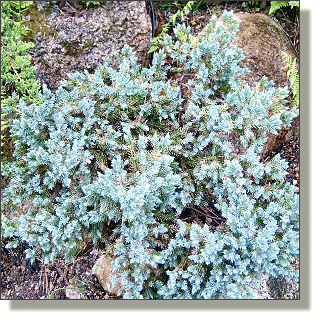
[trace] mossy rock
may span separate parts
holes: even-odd
[[[61,81],[67,79],[67,75],[76,71],[83,72],[87,70],[92,73],[103,60],[109,57],[114,68],[120,63],[115,59],[115,54],[119,52],[127,42],[136,53],[138,60],[141,64],[145,63],[146,55],[151,45],[152,28],[150,18],[147,13],[145,3],[137,1],[123,2],[105,2],[103,6],[87,7],[79,7],[76,3],[54,2],[47,4],[39,0],[25,15],[25,19],[31,20],[25,25],[33,31],[28,34],[28,40],[35,42],[35,47],[30,51],[36,70],[36,76],[39,81],[46,84],[50,89],[54,90],[58,88]]]

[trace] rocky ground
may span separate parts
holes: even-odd
[[[116,298],[107,294],[92,273],[92,268],[99,256],[99,252],[101,252],[105,249],[102,243],[92,244],[87,244],[77,256],[74,262],[66,263],[61,259],[58,259],[53,263],[45,265],[38,261],[31,265],[25,258],[23,246],[13,250],[4,248],[6,242],[2,238],[1,243],[1,299],[39,299],[44,298],[67,299],[105,299]],[[224,9],[231,10],[235,12],[247,12],[240,2],[232,2],[214,1],[200,7],[195,11],[192,11],[184,22],[192,26],[195,32],[202,30],[213,13],[217,14],[222,13]],[[288,161],[289,165],[287,180],[296,185],[299,185],[299,139],[296,138],[292,139],[288,139],[282,142],[273,153],[280,153],[282,157]],[[299,54],[299,28],[289,11],[281,10],[276,15],[277,20],[287,34],[294,47],[295,51]],[[169,16],[175,12],[174,6],[167,8],[162,6],[156,5],[155,10],[157,21],[157,27],[166,22]],[[71,14],[72,10],[68,9],[64,10],[64,6],[69,7],[73,5],[69,3],[58,7],[66,14]],[[268,14],[269,8],[261,6],[260,12]],[[256,12],[256,8],[247,8],[248,12]],[[287,296],[287,298],[298,298],[297,294],[294,296]],[[272,298],[280,298],[275,292]],[[151,6],[147,3],[149,14]]]

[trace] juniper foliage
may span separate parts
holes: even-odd
[[[272,82],[264,78],[252,88],[239,77],[248,71],[239,67],[239,63],[244,57],[240,49],[228,45],[235,37],[240,22],[233,19],[232,12],[224,12],[222,26],[216,27],[217,18],[213,16],[205,31],[197,36],[192,35],[188,26],[180,25],[175,30],[177,42],[167,35],[163,41],[163,49],[154,54],[153,66],[142,69],[130,48],[126,45],[118,57],[122,62],[118,70],[110,67],[108,59],[93,73],[73,73],[54,94],[44,86],[40,103],[27,106],[22,100],[18,105],[22,117],[12,120],[12,134],[16,139],[15,163],[4,166],[3,171],[12,179],[5,191],[3,206],[18,210],[23,204],[28,204],[27,213],[10,218],[2,217],[2,236],[14,239],[9,246],[15,246],[24,240],[30,245],[27,254],[32,260],[39,254],[46,263],[63,254],[66,260],[71,259],[77,247],[83,241],[100,239],[106,220],[117,222],[119,235],[112,254],[116,257],[113,267],[115,272],[114,283],[121,280],[123,290],[118,293],[127,298],[251,298],[263,270],[270,276],[282,275],[287,278],[298,278],[298,273],[292,268],[291,260],[299,255],[299,199],[296,187],[285,182],[287,163],[277,155],[269,161],[261,162],[260,154],[267,139],[266,134],[289,125],[298,112],[295,108],[291,109],[286,105],[287,88],[275,88]],[[181,220],[181,214],[188,205],[206,205],[205,190],[209,190],[216,207],[227,221],[215,229]],[[235,154],[226,135],[237,133],[245,151]],[[179,70],[189,81],[168,79],[168,75]],[[189,88],[189,97],[184,99],[181,93],[182,83]]]

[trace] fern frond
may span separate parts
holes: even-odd
[[[299,8],[299,1],[289,1],[289,5],[291,6],[291,10],[292,9],[295,7]]]
[[[287,7],[290,6],[292,10],[295,7],[299,7],[299,1],[271,1],[271,5],[270,9],[269,14],[270,15],[277,11],[278,10],[283,7]]]
[[[293,104],[294,107],[299,105],[299,75],[298,71],[296,58],[294,59],[293,60],[292,56],[284,52],[282,52],[283,61],[285,65],[284,70],[287,70],[287,77],[290,83],[290,87],[293,94],[294,99]]]
[[[169,17],[169,22],[164,25],[163,26],[162,32],[156,37],[152,40],[152,44],[153,44],[148,52],[149,54],[156,51],[160,48],[160,40],[164,40],[163,39],[168,33],[170,25],[175,26],[176,20],[179,16],[180,16],[183,21],[184,17],[188,15],[192,9],[195,3],[195,1],[188,1],[188,3],[181,9],[176,12],[176,13]]]

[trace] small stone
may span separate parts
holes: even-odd
[[[205,221],[207,225],[211,225],[212,223],[212,219],[208,217],[207,216]]]
[[[115,276],[121,276],[118,274],[113,272],[112,262],[116,259],[115,258],[104,255],[97,260],[97,261],[94,267],[93,268],[93,272],[96,276],[99,281],[99,282],[106,292],[107,292],[112,295],[118,295],[122,287],[121,281],[119,278],[119,280],[115,286],[114,288],[112,285],[112,278]]]
[[[71,288],[73,287],[68,287],[65,292],[65,293],[67,297],[67,298],[72,299],[81,299],[83,298],[83,294],[76,289]]]
[[[293,179],[293,183],[292,181],[293,185],[297,185],[297,180]]]

